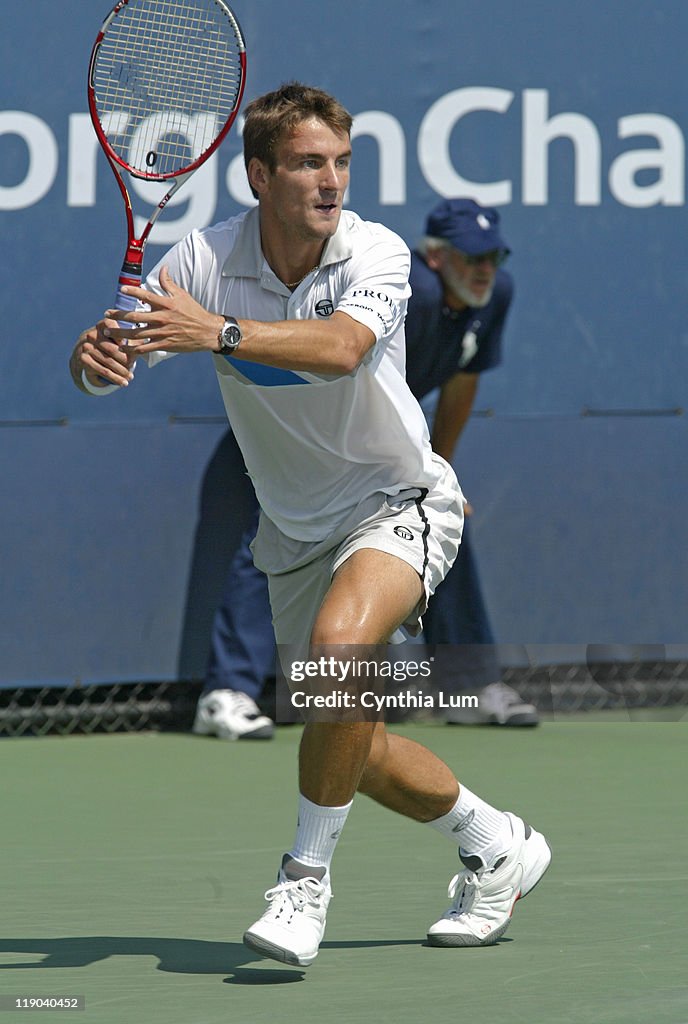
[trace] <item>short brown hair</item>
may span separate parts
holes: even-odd
[[[277,147],[282,138],[289,135],[301,122],[310,118],[317,118],[337,134],[350,135],[353,118],[339,101],[323,90],[293,81],[250,102],[246,109],[243,135],[244,161],[247,169],[251,159],[255,157],[265,164],[271,171],[275,171]]]

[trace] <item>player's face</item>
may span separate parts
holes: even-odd
[[[481,257],[467,257],[457,249],[443,249],[440,267],[440,274],[446,287],[458,302],[474,308],[481,308],[489,302],[493,291],[499,254],[488,253]]]
[[[316,117],[302,122],[291,135],[281,140],[278,146],[274,171],[265,170],[265,187],[260,193],[261,206],[292,238],[305,241],[325,241],[335,233],[340,219],[344,194],[349,182],[351,151],[349,135],[338,135]]]

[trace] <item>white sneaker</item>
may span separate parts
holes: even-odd
[[[325,930],[327,909],[332,896],[329,880],[325,868],[315,868],[304,865],[285,854],[279,874],[276,886],[266,891],[265,896],[269,906],[260,919],[245,932],[243,940],[248,947],[262,956],[297,966],[309,966],[316,958]]]
[[[511,687],[500,681],[489,685],[477,692],[479,707],[450,708],[445,716],[445,721],[449,724],[460,724],[477,725],[482,724],[516,726],[535,726],[540,721],[536,707],[523,701],[518,693]]]
[[[199,735],[211,735],[226,740],[249,739],[271,739],[274,733],[274,724],[271,719],[261,713],[253,699],[245,693],[228,689],[219,689],[208,692],[199,698],[192,733]]]
[[[448,947],[490,945],[496,942],[507,930],[516,901],[527,895],[541,879],[550,864],[551,851],[544,837],[516,816],[506,811],[513,830],[513,841],[509,850],[497,857],[491,866],[485,866],[479,858],[459,853],[467,869],[451,880],[448,895],[454,902],[441,918],[430,927],[427,938],[430,945]]]

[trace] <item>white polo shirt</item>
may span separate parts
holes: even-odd
[[[284,370],[220,355],[213,356],[226,411],[263,511],[286,536],[305,542],[326,539],[359,504],[374,493],[393,495],[413,487],[432,489],[441,472],[433,461],[426,421],[405,380],[404,320],[409,292],[410,253],[403,241],[386,227],[361,220],[354,212],[343,211],[336,234],[328,241],[320,267],[310,273],[292,293],[273,273],[261,252],[258,208],[207,229],[192,232],[169,252],[147,278],[146,288],[159,293],[158,272],[166,263],[174,280],[210,311],[261,321],[326,318],[339,309],[371,329],[377,341],[354,373],[336,377]],[[167,357],[167,353],[150,353],[149,366]]]

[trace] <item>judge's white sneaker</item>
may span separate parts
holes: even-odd
[[[496,857],[491,864],[485,865],[480,857],[471,856],[460,850],[460,857],[467,868],[451,880],[448,895],[453,902],[450,907],[428,930],[429,945],[448,947],[492,945],[507,931],[516,902],[528,894],[540,880],[550,864],[551,851],[544,837],[516,816],[506,811],[512,827],[513,840],[509,849]]]
[[[303,865],[286,854],[283,858],[276,885],[264,893],[269,906],[258,921],[253,924],[244,934],[243,941],[253,951],[265,957],[296,966],[309,966],[316,958],[325,930],[327,909],[332,896],[328,875],[324,867],[314,867]]]
[[[242,692],[228,689],[217,689],[202,695],[199,699],[192,731],[198,735],[208,735],[227,740],[248,739],[271,739],[274,733],[274,722],[262,713],[250,696]]]

